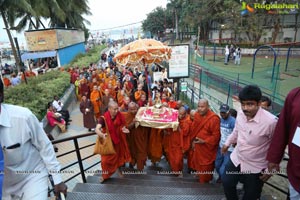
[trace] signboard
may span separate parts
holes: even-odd
[[[183,44],[185,45],[178,45],[170,46],[172,49],[171,59],[169,61],[168,78],[188,78],[189,76],[189,45]]]
[[[56,32],[53,28],[52,30],[44,30],[25,32],[25,37],[27,45],[28,50],[31,51],[40,51],[53,50],[58,49],[58,42],[56,36]]]
[[[66,47],[80,43],[83,43],[85,40],[84,36],[84,32],[80,30],[57,29],[47,29],[49,30],[45,30],[27,31],[25,33],[25,37],[27,45],[29,51],[47,51],[60,49]]]
[[[85,42],[84,32],[79,30],[71,30],[57,29],[56,31],[57,35],[57,39],[59,48],[63,48],[69,46],[80,43]]]
[[[180,87],[181,85],[180,90],[182,92],[186,92],[187,90],[187,82],[181,82]]]

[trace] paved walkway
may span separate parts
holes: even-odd
[[[69,126],[66,133],[62,133],[55,139],[61,139],[80,135],[84,134],[89,133],[88,129],[83,127],[83,118],[82,114],[79,109],[79,101],[73,110],[69,110],[72,121]],[[63,142],[55,145],[58,147],[58,151],[56,154],[60,163],[62,168],[63,168],[77,161],[76,151],[61,157],[59,156],[67,152],[75,150],[74,142],[71,140],[69,141]],[[93,152],[94,145],[80,150],[81,160],[83,160],[83,164],[84,168],[90,167],[93,164],[100,161],[100,156],[94,156],[90,158],[86,159],[85,158],[91,155]],[[62,176],[64,181],[65,181],[73,176],[78,173],[80,173],[80,169],[79,164],[75,164],[70,167],[64,170]],[[96,141],[96,135],[77,139],[79,147],[80,149],[84,146],[92,144]],[[75,186],[77,182],[83,182],[80,174],[73,179],[67,182],[68,190],[71,191]],[[89,170],[92,176],[94,171],[100,169],[100,165],[98,165]]]

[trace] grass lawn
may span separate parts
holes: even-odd
[[[214,63],[213,59],[213,55],[205,55],[205,60],[203,60],[203,57],[197,57],[197,59],[193,58],[191,63],[196,63],[211,71],[216,73],[227,78],[237,80],[239,77],[239,81],[248,84],[256,84],[263,88],[265,88],[268,90],[274,90],[276,81],[277,73],[277,67],[275,67],[274,72],[274,78],[272,82],[272,77],[274,57],[272,55],[271,57],[257,56],[256,58],[254,70],[253,79],[251,78],[252,74],[253,62],[253,57],[247,56],[242,56],[241,61],[241,65],[235,65],[232,59],[228,64],[229,65],[224,65],[224,57],[220,56],[216,56]],[[300,86],[300,58],[290,58],[289,61],[288,69],[289,70],[285,71],[286,61],[286,57],[278,57],[276,63],[277,66],[280,62],[279,71],[276,87],[276,90],[278,94],[284,98],[291,89]]]

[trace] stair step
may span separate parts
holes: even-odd
[[[112,177],[108,179],[102,184],[126,185],[137,186],[160,187],[167,187],[186,188],[195,188],[199,187],[200,183],[194,182],[196,183],[190,182],[182,181],[179,179],[175,181],[156,180],[138,179],[122,178],[118,178]],[[87,179],[87,183],[95,183],[99,184],[99,176],[88,176]],[[205,187],[205,185],[207,185],[209,187],[210,185],[214,185],[215,184],[203,184],[200,186]]]
[[[124,178],[135,179],[154,180],[173,181],[192,182],[196,183],[197,181],[198,183],[198,178],[194,177],[194,175],[188,174],[183,174],[183,177],[181,178],[177,177],[173,174],[172,174],[157,172],[148,173],[148,171],[143,171],[131,170],[122,170],[122,172],[124,176]],[[117,178],[118,178],[118,174],[114,174],[110,177]],[[95,176],[99,176],[102,174],[98,173],[97,173],[93,175]]]
[[[99,193],[103,193],[134,194],[157,195],[199,195],[197,194],[206,195],[223,195],[223,191],[222,187],[218,187],[214,186],[209,187],[205,185],[200,185],[196,188],[182,188],[160,187],[153,187],[143,186],[113,185],[99,184],[81,183],[77,183],[72,192],[80,192]]]
[[[94,193],[74,192],[69,192],[66,199],[69,200],[100,200],[98,199],[105,200],[142,200],[140,199],[147,200],[198,200],[219,200],[223,198],[225,196],[221,195],[201,195],[203,194],[195,195],[165,195],[167,196],[161,195],[156,195],[150,194],[152,195],[132,194],[114,194]]]
[[[173,175],[165,174],[157,174],[159,175],[151,174],[138,174],[140,175],[134,174],[126,174],[126,171],[124,174],[124,178],[135,179],[141,180],[140,179],[146,180],[169,181],[177,181],[186,182],[199,183],[198,178],[190,176],[184,175],[186,174],[182,175],[185,177],[180,178]]]

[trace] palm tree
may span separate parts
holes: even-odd
[[[13,16],[16,12],[18,10],[22,10],[26,12],[31,11],[31,7],[26,0],[1,0],[0,3],[0,10],[2,19],[4,23],[5,27],[11,46],[14,57],[17,64],[18,70],[19,72],[20,70],[20,58],[18,57],[15,45],[10,31],[10,27],[8,21],[9,23],[10,16]]]
[[[11,28],[19,32],[20,32],[26,29],[38,29],[41,27],[46,28],[40,19],[49,19],[49,27],[54,28],[60,27],[61,28],[76,28],[85,29],[85,23],[89,24],[91,23],[82,17],[83,14],[90,15],[91,13],[87,4],[87,0],[71,0],[67,1],[63,0],[27,0],[30,4],[34,12],[30,11],[31,12],[18,11],[11,19]],[[17,20],[15,19],[21,19],[15,27],[13,23]]]
[[[90,9],[88,5],[87,4],[87,0],[71,0],[67,1],[63,0],[56,0],[57,3],[62,10],[64,12],[65,16],[63,19],[56,16],[56,12],[52,12],[54,13],[50,16],[50,27],[54,27],[73,28],[77,28],[84,29],[85,27],[85,23],[89,24],[91,23],[87,20],[83,18],[83,15],[91,15]]]

